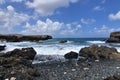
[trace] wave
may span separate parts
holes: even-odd
[[[102,44],[106,42],[104,41],[87,41],[87,43],[99,44]]]

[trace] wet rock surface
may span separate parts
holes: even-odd
[[[5,34],[7,35],[0,34],[0,41],[14,42],[27,41],[36,41],[45,40],[52,39],[52,36],[48,35],[28,35],[14,34],[7,34],[9,35]]]
[[[34,49],[32,48],[24,48],[20,49],[16,49],[12,51],[6,53],[1,56],[0,57],[0,80],[6,80],[4,79],[8,80],[6,79],[11,80],[34,80],[34,78],[37,74],[37,71],[33,68],[32,61],[33,60],[35,55],[36,55],[36,53]],[[32,55],[33,57],[31,57]]]
[[[116,49],[114,48],[107,47],[105,46],[91,45],[91,46],[83,48],[79,51],[79,55],[84,57],[88,59],[88,58],[91,59],[99,59],[97,60],[102,59],[120,59],[120,55]]]
[[[116,32],[112,32],[110,35],[110,38],[107,40],[105,41],[108,43],[120,43],[120,31]]]

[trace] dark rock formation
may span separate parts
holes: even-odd
[[[105,79],[103,80],[120,80],[120,75],[115,75],[108,77]]]
[[[107,40],[105,41],[108,43],[120,43],[120,31],[118,32],[113,32],[110,34],[110,38]]]
[[[52,36],[46,35],[26,35],[14,34],[4,35],[0,34],[0,40],[3,41],[14,42],[27,41],[34,41],[45,40],[52,39]]]
[[[79,51],[79,55],[85,57],[85,58],[98,59],[98,60],[101,59],[116,59],[116,58],[120,59],[120,54],[116,54],[118,53],[116,49],[114,48],[112,48],[104,46],[100,46],[100,47],[96,45],[91,45],[93,46],[83,48]]]
[[[0,45],[0,51],[5,50],[6,45]]]
[[[13,80],[34,80],[34,77],[37,76],[37,72],[36,71],[32,66],[32,61],[30,60],[33,60],[36,53],[34,49],[32,48],[24,48],[20,50],[18,49],[16,49],[12,51],[8,52],[7,53],[2,55],[1,57],[0,55],[0,80],[6,80],[4,79]],[[12,79],[13,78],[15,79]]]
[[[20,57],[24,59],[31,60],[33,60],[36,54],[35,50],[31,47],[29,48],[22,48],[21,50],[19,49],[15,49],[12,51],[10,51],[0,57],[6,57],[4,58],[11,57],[20,58]]]
[[[59,41],[59,43],[66,43],[68,41],[66,40],[63,40]]]
[[[78,57],[78,53],[72,51],[70,52],[65,54],[64,57],[66,59],[77,59]]]

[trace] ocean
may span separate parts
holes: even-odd
[[[67,53],[71,51],[79,52],[81,48],[83,48],[89,46],[93,44],[101,45],[111,47],[115,47],[120,53],[120,44],[116,43],[105,43],[105,40],[108,38],[53,38],[55,39],[45,40],[47,41],[33,42],[0,42],[0,44],[5,45],[7,46],[5,51],[4,52],[10,51],[16,48],[22,48],[29,47],[33,47],[37,53],[37,55],[52,55],[50,56],[55,55],[62,55],[62,56]],[[62,40],[67,40],[67,42],[65,43],[60,43],[58,42]]]

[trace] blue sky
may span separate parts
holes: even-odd
[[[116,31],[120,31],[120,0],[0,0],[0,34],[13,34],[11,33],[20,34],[24,34],[39,35],[43,35],[48,34],[46,35],[51,35],[54,37],[109,37],[110,32]]]

